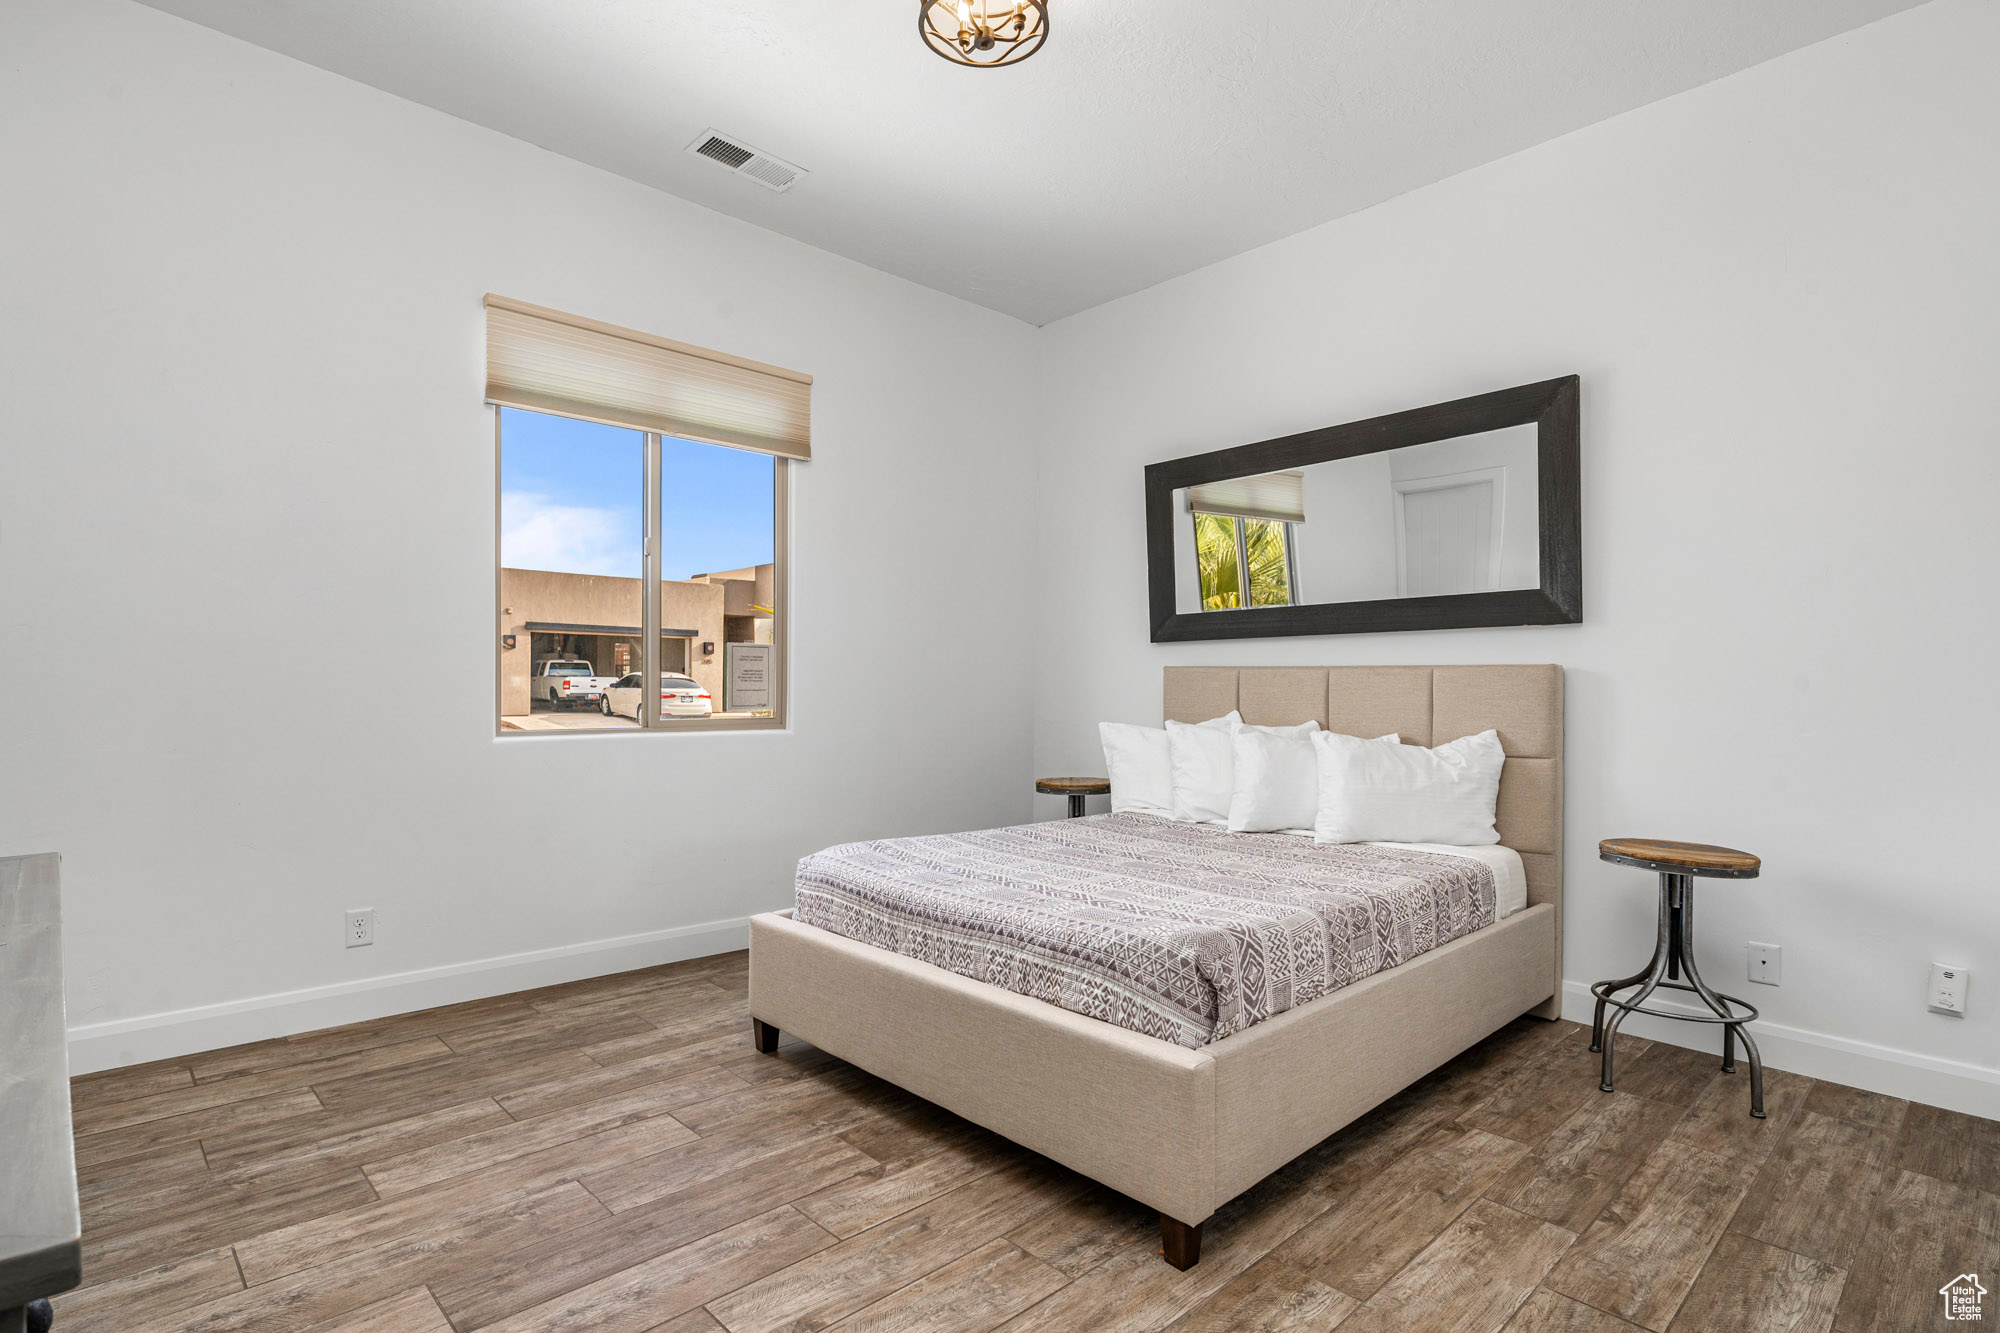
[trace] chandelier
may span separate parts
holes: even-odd
[[[919,31],[931,50],[953,63],[976,67],[995,67],[1020,63],[1040,49],[1048,34],[1047,0],[920,0]]]

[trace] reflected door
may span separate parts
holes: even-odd
[[[1401,491],[1399,522],[1399,592],[1407,597],[1486,591],[1497,587],[1492,553],[1494,520],[1494,484],[1484,480],[1463,484]]]

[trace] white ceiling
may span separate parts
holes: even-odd
[[[147,0],[161,9],[1033,323],[1048,322],[1909,7],[1916,0],[1051,0],[1051,37],[1040,54],[1009,70],[959,69],[928,52],[916,36],[916,0]],[[811,172],[787,194],[774,194],[682,150],[709,125]]]

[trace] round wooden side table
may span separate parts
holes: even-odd
[[[1068,796],[1068,818],[1081,817],[1085,812],[1085,800],[1087,796],[1108,794],[1111,789],[1109,781],[1102,778],[1080,777],[1054,777],[1038,779],[1035,784],[1036,793],[1063,795]]]
[[[1617,838],[1600,841],[1600,860],[1653,871],[1659,874],[1660,901],[1655,951],[1645,970],[1624,979],[1600,981],[1591,987],[1596,1003],[1591,1051],[1602,1051],[1601,1091],[1613,1092],[1614,1045],[1617,1029],[1628,1013],[1723,1025],[1722,1069],[1726,1074],[1735,1072],[1734,1045],[1740,1036],[1750,1065],[1751,1116],[1764,1119],[1761,1057],[1746,1025],[1758,1017],[1757,1009],[1742,999],[1714,992],[1698,975],[1692,952],[1694,878],[1749,879],[1759,875],[1760,859],[1749,853],[1714,845],[1658,840]],[[1696,994],[1714,1016],[1647,1007],[1644,1002],[1661,987]],[[1629,999],[1617,999],[1617,993],[1637,986],[1638,992]],[[1619,1011],[1606,1022],[1607,1005]]]

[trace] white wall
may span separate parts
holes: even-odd
[[[1295,557],[1300,585],[1293,597],[1306,602],[1336,602],[1396,597],[1397,593],[1396,497],[1393,491],[1392,453],[1378,451],[1303,467],[1306,522],[1295,528]]]
[[[744,915],[790,902],[794,859],[835,840],[1018,821],[1030,812],[1030,475],[1017,460],[1032,417],[1005,394],[968,414],[956,383],[911,372],[947,345],[1006,384],[1030,382],[1031,328],[123,0],[11,0],[0,12],[0,675],[0,853],[63,852],[71,1022],[79,1070],[740,944]],[[491,290],[815,373],[815,461],[793,469],[793,724],[786,734],[535,739],[494,738],[494,449],[482,388],[482,293]],[[419,691],[388,708],[360,688],[371,643],[423,644]],[[351,906],[378,910],[375,946],[343,950],[340,917]]]
[[[1979,0],[1937,2],[1048,327],[1039,352],[1049,392],[1038,486],[1042,529],[1036,765],[1046,771],[1091,771],[1098,719],[1158,720],[1161,666],[1171,663],[1561,662],[1568,670],[1568,975],[1578,985],[1643,963],[1655,907],[1648,877],[1595,860],[1596,841],[1612,835],[1690,838],[1749,848],[1766,858],[1760,880],[1702,889],[1699,955],[1711,979],[1761,1005],[1772,1063],[2000,1114],[2000,900],[1985,842],[1996,829],[1995,616],[2000,584],[1995,377],[2000,358],[2000,81],[1991,77],[2000,10]],[[1571,626],[1156,646],[1147,637],[1141,464],[1574,372],[1582,376],[1586,620]],[[1933,958],[1973,969],[1967,1018],[1925,1012],[1925,967]],[[1745,985],[1744,941],[1784,946],[1783,986]]]

